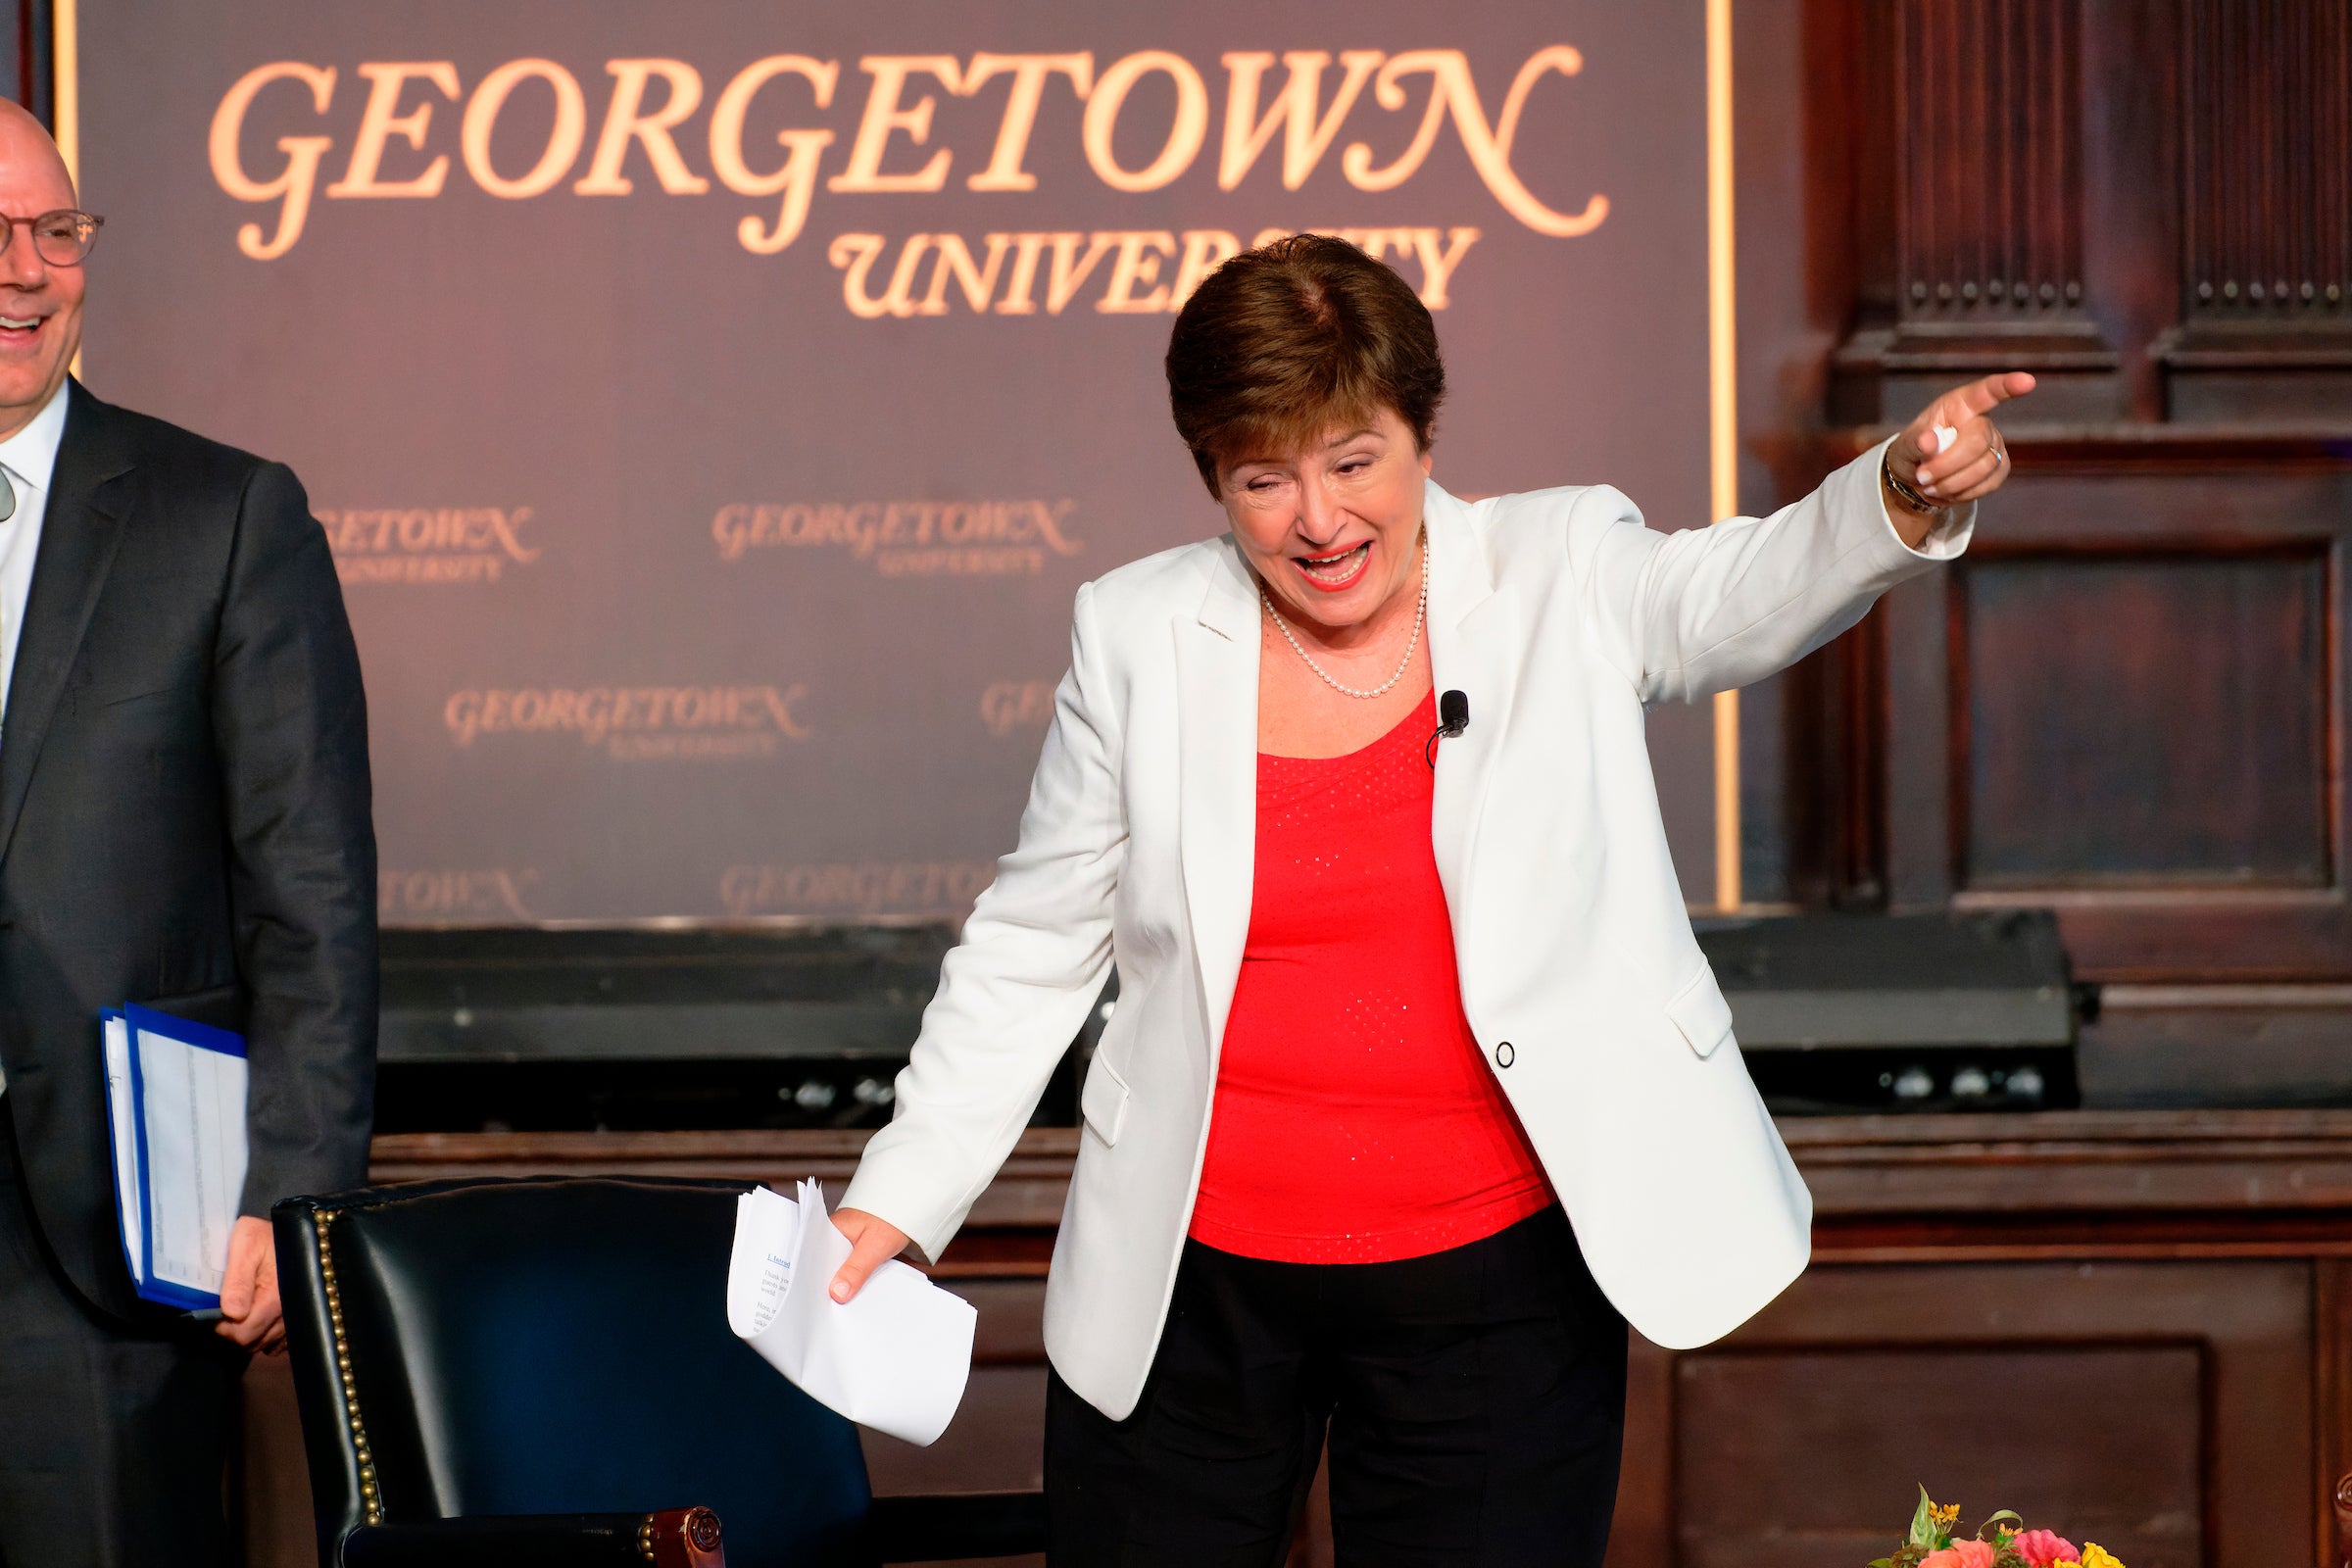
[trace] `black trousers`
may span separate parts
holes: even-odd
[[[208,1568],[229,1561],[230,1533],[223,1493],[244,1354],[205,1330],[190,1329],[176,1339],[138,1338],[97,1321],[68,1289],[46,1250],[24,1190],[7,1097],[0,1094],[0,1568],[141,1568],[154,1564]]]
[[[1591,1279],[1564,1214],[1555,1206],[1483,1241],[1426,1257],[1378,1264],[1309,1265],[1251,1260],[1187,1242],[1163,1337],[1138,1409],[1113,1423],[1053,1376],[1049,1385],[1046,1472],[1053,1568],[1167,1564],[1169,1568],[1257,1568],[1282,1562],[1328,1433],[1336,1561],[1345,1568],[1449,1564],[1596,1568],[1603,1558],[1618,1479],[1625,1405],[1627,1327]]]

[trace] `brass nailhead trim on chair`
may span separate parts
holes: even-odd
[[[655,1518],[649,1513],[641,1522],[638,1534],[638,1544],[642,1557],[649,1562],[659,1562],[654,1540]]]
[[[345,1413],[358,1465],[365,1522],[372,1527],[383,1523],[383,1512],[371,1453],[362,1420],[328,1232],[335,1211],[319,1211],[316,1221],[317,1254],[326,1298]]]

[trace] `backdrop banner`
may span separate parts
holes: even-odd
[[[224,0],[199,7],[78,0],[81,191],[109,223],[93,259],[85,374],[94,392],[293,465],[334,552],[366,662],[374,737],[384,917],[397,923],[959,914],[1011,844],[1082,580],[1223,526],[1170,425],[1160,366],[1173,310],[1221,259],[1282,232],[1335,231],[1393,264],[1435,312],[1455,390],[1441,418],[1436,475],[1457,495],[1613,482],[1663,527],[1708,521],[1704,10],[1697,0],[1581,0],[1451,8],[1370,0],[1342,9],[1201,0],[1129,9],[1053,0],[771,5],[611,0]],[[1708,714],[1677,708],[1652,720],[1653,753],[1688,891],[1708,898],[1713,855]]]

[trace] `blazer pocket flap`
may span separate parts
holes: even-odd
[[[1669,1000],[1665,1010],[1692,1051],[1702,1058],[1710,1055],[1732,1034],[1734,1021],[1730,1006],[1723,996],[1710,967],[1703,960],[1697,974]]]
[[[1128,1087],[1099,1054],[1091,1061],[1081,1098],[1082,1122],[1107,1145],[1115,1145],[1122,1129],[1130,1093]]]

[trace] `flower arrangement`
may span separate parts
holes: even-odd
[[[1935,1504],[1923,1488],[1904,1544],[1893,1553],[1871,1563],[1868,1568],[2125,1568],[2119,1559],[2092,1542],[2078,1549],[2073,1543],[2047,1529],[2025,1529],[2023,1519],[2011,1509],[1997,1512],[1981,1523],[1973,1537],[1955,1539],[1959,1506]]]

